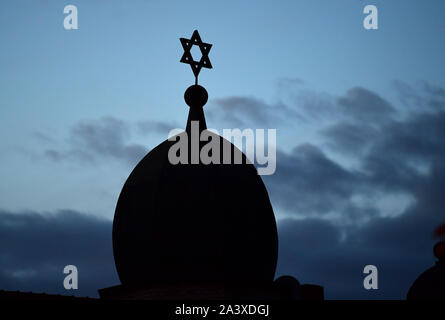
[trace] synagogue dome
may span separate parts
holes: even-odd
[[[136,166],[125,183],[119,197],[115,212],[113,227],[113,248],[116,267],[122,284],[129,285],[188,282],[199,283],[265,283],[272,282],[274,278],[278,251],[278,240],[275,218],[266,188],[254,165],[249,162],[246,156],[227,140],[207,130],[202,106],[207,102],[207,93],[203,87],[195,85],[186,90],[185,98],[190,107],[187,130],[177,136],[186,135],[189,147],[192,139],[190,133],[190,121],[198,121],[201,131],[206,131],[212,139],[218,140],[220,145],[220,163],[205,164],[200,160],[198,164],[184,163],[172,164],[169,160],[169,150],[177,141],[166,140],[149,152]],[[229,149],[231,153],[232,164],[222,164],[224,154]],[[242,164],[233,164],[233,156],[236,151],[242,154]],[[200,142],[199,149],[203,147],[204,143]]]

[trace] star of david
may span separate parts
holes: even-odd
[[[192,35],[191,39],[180,38],[180,40],[184,50],[184,53],[180,61],[180,62],[190,64],[192,70],[195,76],[196,81],[202,67],[211,69],[212,67],[211,63],[209,59],[208,55],[212,46],[212,44],[202,42],[201,38],[197,30],[195,30]],[[202,56],[199,62],[194,60],[192,56],[190,51],[193,45],[199,46]]]

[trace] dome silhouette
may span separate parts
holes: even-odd
[[[407,296],[407,300],[441,300],[445,299],[445,242],[441,241],[434,246],[434,253],[437,259],[438,259],[433,267],[430,268],[425,271],[414,281],[409,290]]]
[[[123,285],[132,285],[168,283],[224,283],[224,285],[250,283],[271,283],[274,279],[278,250],[278,242],[275,218],[267,191],[256,169],[242,153],[243,164],[222,164],[224,153],[230,150],[232,161],[236,152],[242,152],[225,139],[213,133],[207,132],[213,139],[220,139],[220,164],[171,164],[168,158],[168,153],[175,141],[166,140],[147,154],[133,170],[123,187],[116,208],[113,226],[113,248],[116,267],[120,279]],[[186,131],[179,135],[187,135],[189,147],[191,143],[190,126],[191,121],[199,121],[200,131],[207,130],[202,106],[207,102],[207,93],[204,88],[194,85],[186,91],[185,98],[190,107]],[[199,142],[200,150],[205,143]]]

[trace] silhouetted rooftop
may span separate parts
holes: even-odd
[[[66,295],[54,294],[40,293],[28,292],[14,291],[10,291],[0,290],[0,299],[29,300],[85,300],[97,300],[96,298],[84,297],[79,297],[72,295],[68,296]]]

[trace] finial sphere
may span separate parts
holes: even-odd
[[[185,101],[189,107],[193,108],[198,107],[202,107],[207,103],[208,99],[208,94],[205,88],[199,85],[192,85],[185,91],[184,96]]]

